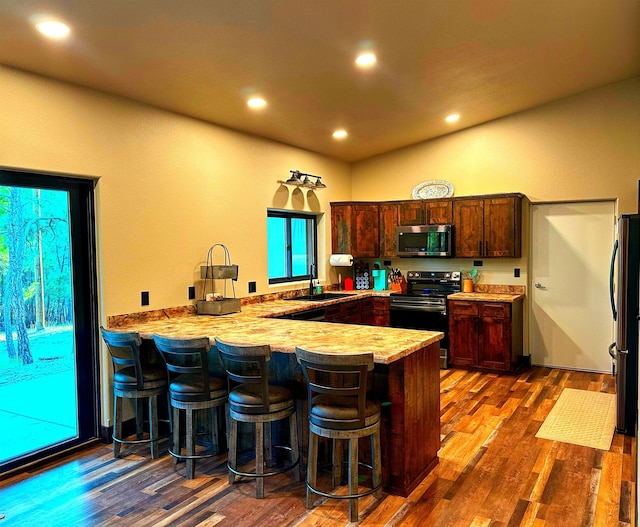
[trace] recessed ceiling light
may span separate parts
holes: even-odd
[[[355,61],[358,66],[363,67],[369,67],[375,64],[377,60],[376,55],[370,52],[359,54]]]
[[[257,109],[264,108],[267,104],[265,100],[259,97],[256,97],[252,98],[247,101],[247,105],[252,108]]]
[[[445,118],[446,121],[450,123],[456,122],[460,119],[460,115],[458,114],[451,114]]]
[[[64,38],[70,34],[70,28],[66,24],[59,22],[50,20],[48,21],[44,21],[36,24],[36,28],[43,34],[48,37],[60,39]]]
[[[332,133],[333,137],[337,139],[341,139],[346,138],[348,134],[346,130],[340,129],[342,130],[337,130]]]

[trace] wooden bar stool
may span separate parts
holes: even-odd
[[[269,384],[267,363],[270,359],[271,351],[269,345],[252,346],[229,343],[216,338],[216,346],[226,370],[229,387],[229,418],[230,424],[228,461],[229,483],[233,484],[237,475],[256,479],[256,498],[264,498],[264,478],[292,470],[296,481],[300,481],[299,454],[295,401],[290,391],[284,387]],[[238,422],[255,423],[255,472],[240,471],[237,464]],[[272,445],[270,423],[289,418],[290,446]],[[284,449],[290,451],[290,463],[280,468],[273,468],[272,449]],[[267,453],[267,466],[272,469],[265,472],[265,449]],[[268,429],[263,428],[266,422]]]
[[[349,521],[358,522],[358,498],[372,494],[379,500],[382,496],[382,475],[380,435],[380,405],[367,399],[367,374],[374,368],[373,354],[325,354],[296,347],[296,355],[307,381],[308,393],[309,444],[306,507],[313,508],[315,494],[329,498],[349,500]],[[343,462],[341,441],[348,441],[348,495],[338,495],[320,490],[317,485],[318,436],[332,439],[333,450],[332,485],[340,486]],[[358,438],[370,436],[372,465],[358,462]],[[358,493],[358,469],[361,464],[371,469],[372,488]]]
[[[195,475],[195,460],[217,455],[214,449],[219,449],[218,429],[220,425],[218,411],[227,401],[227,392],[224,380],[210,375],[208,364],[208,353],[211,347],[208,337],[181,339],[153,335],[154,342],[165,362],[169,375],[169,398],[173,414],[173,436],[172,445],[169,451],[175,461],[186,460],[186,479],[193,479]],[[197,427],[196,412],[204,410],[208,413],[208,424],[212,448],[208,451],[196,451]],[[182,453],[180,427],[180,411],[185,411],[185,454]]]
[[[160,439],[158,431],[158,416],[157,401],[158,395],[166,394],[168,385],[166,368],[160,366],[144,363],[141,359],[140,349],[141,339],[137,332],[111,331],[101,327],[101,334],[111,356],[114,371],[113,380],[114,396],[113,435],[113,457],[119,457],[122,444],[130,444],[149,443],[152,459],[158,458],[158,440]],[[136,424],[136,440],[125,440],[122,435],[122,399],[132,399],[134,403]],[[147,439],[143,437],[144,419],[142,401],[148,399],[149,425],[149,434]]]

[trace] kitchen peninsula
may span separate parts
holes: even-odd
[[[279,381],[302,384],[303,378],[294,355],[295,347],[299,346],[327,353],[358,353],[373,352],[375,365],[371,390],[382,404],[382,454],[384,483],[386,491],[406,497],[438,463],[437,453],[440,446],[439,342],[444,334],[436,332],[272,318],[319,306],[314,302],[276,300],[255,304],[244,305],[241,312],[223,316],[201,316],[177,311],[173,317],[170,309],[156,312],[155,320],[143,320],[139,315],[109,317],[109,327],[113,329],[126,329],[138,331],[143,339],[151,339],[153,334],[186,338],[198,336],[219,337],[229,341],[250,344],[269,343],[272,349],[272,371]],[[346,295],[345,300],[339,299],[322,302],[322,306],[354,298]],[[296,393],[305,394],[305,389],[298,389]],[[368,296],[369,291],[357,295]]]

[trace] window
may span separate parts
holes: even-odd
[[[309,279],[316,276],[315,267],[317,252],[316,227],[317,221],[316,216],[297,212],[291,212],[268,210],[268,273],[269,283],[281,283]]]

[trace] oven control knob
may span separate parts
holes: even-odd
[[[460,273],[458,272],[454,272],[451,274],[451,278],[454,280],[459,280],[460,278]]]

